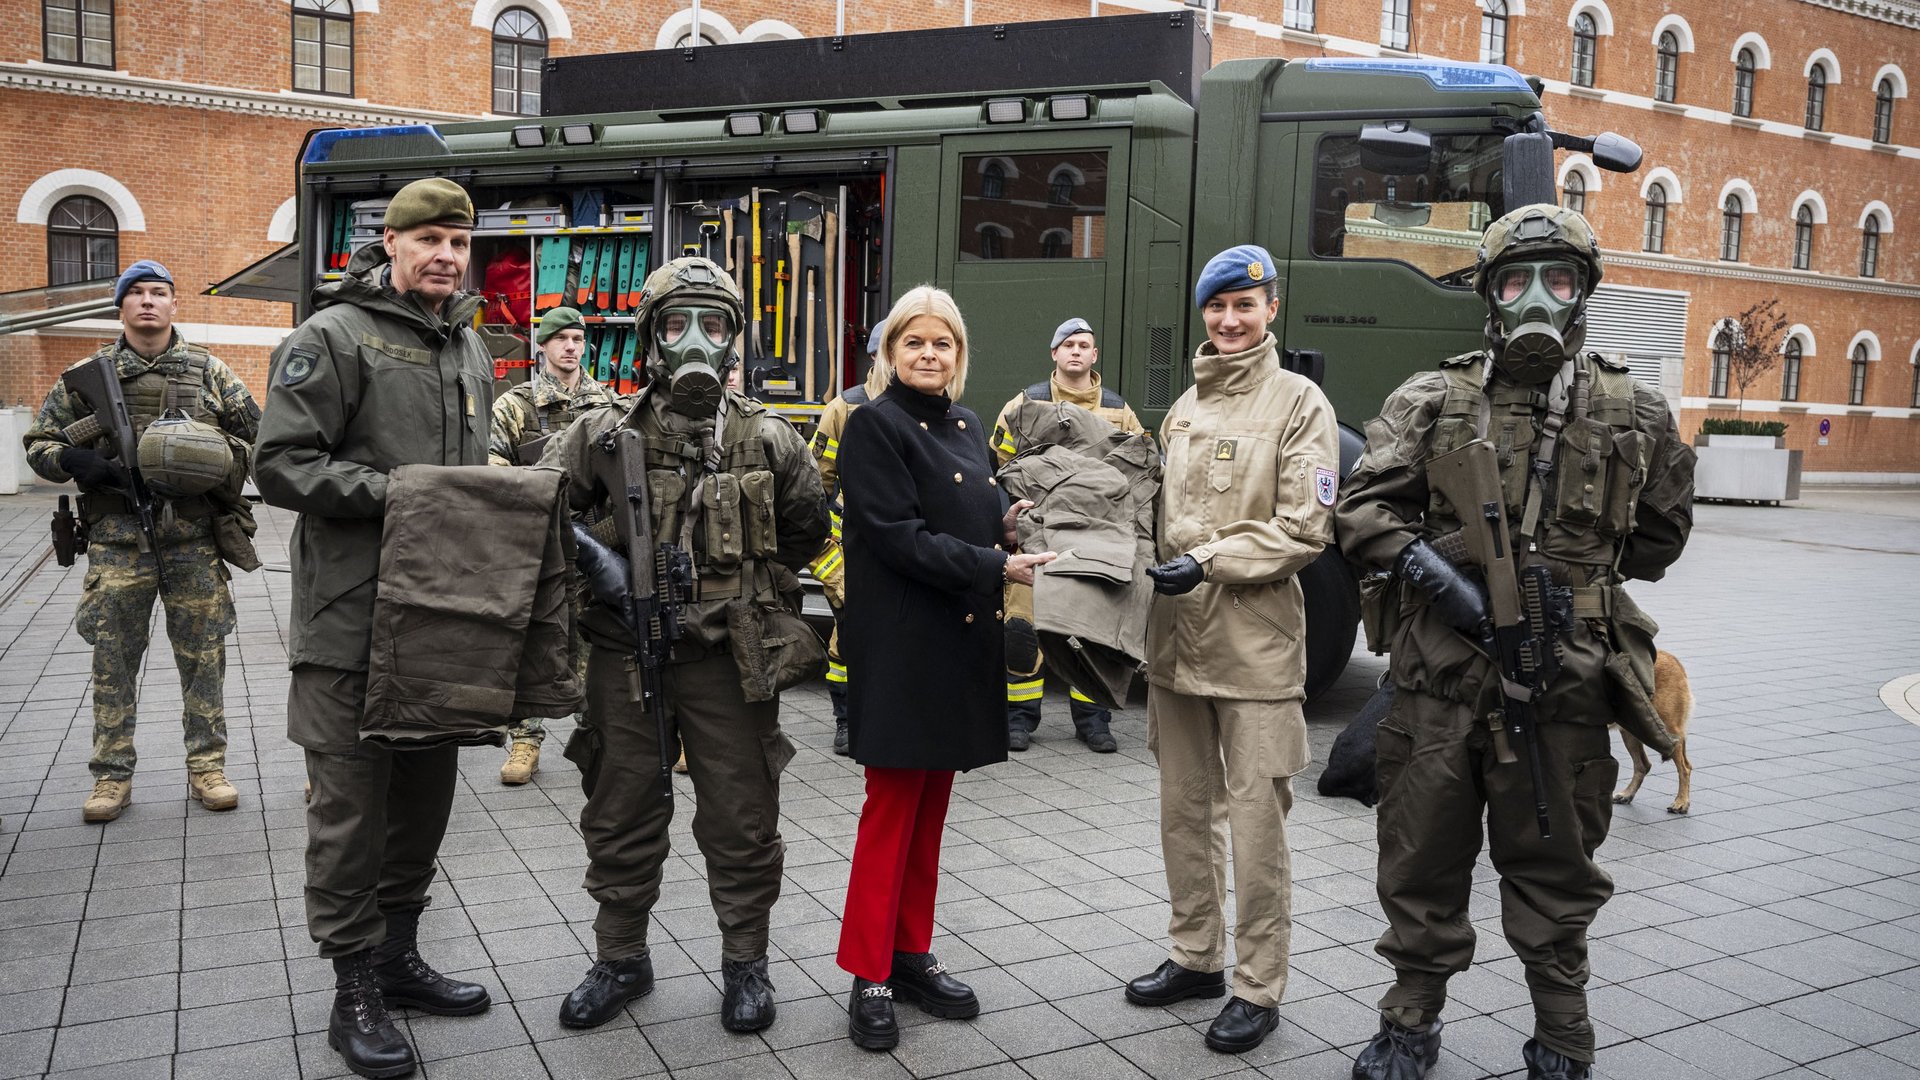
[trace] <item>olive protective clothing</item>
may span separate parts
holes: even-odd
[[[1362,568],[1384,570],[1416,539],[1434,540],[1461,527],[1461,512],[1428,489],[1427,463],[1480,436],[1497,447],[1512,550],[1572,590],[1574,630],[1560,639],[1562,672],[1536,699],[1536,734],[1553,838],[1540,838],[1526,762],[1499,763],[1488,720],[1502,699],[1495,671],[1473,643],[1448,626],[1422,590],[1397,584],[1387,590],[1394,703],[1378,732],[1379,893],[1389,926],[1376,949],[1396,967],[1397,981],[1380,1003],[1389,1022],[1416,1029],[1439,1016],[1447,978],[1470,965],[1474,938],[1466,911],[1484,812],[1493,863],[1500,874],[1505,935],[1527,969],[1539,1042],[1580,1062],[1593,1060],[1594,1036],[1586,1005],[1586,929],[1613,889],[1592,855],[1607,834],[1616,769],[1604,725],[1632,722],[1627,702],[1651,692],[1654,624],[1618,587],[1626,578],[1658,579],[1680,554],[1690,531],[1693,454],[1679,439],[1666,400],[1596,354],[1578,357],[1548,392],[1511,382],[1493,367],[1491,353],[1472,353],[1407,380],[1367,425],[1368,443],[1338,508],[1339,539],[1346,555]],[[1536,482],[1533,469],[1552,431],[1552,471]]]
[[[1276,339],[1269,333],[1257,347],[1225,356],[1204,343],[1193,358],[1194,383],[1169,411],[1161,435],[1166,458],[1162,474],[1157,558],[1164,562],[1188,554],[1204,569],[1206,580],[1182,596],[1155,595],[1148,634],[1149,742],[1160,765],[1161,831],[1172,908],[1170,960],[1196,971],[1222,967],[1227,826],[1234,852],[1236,995],[1257,1006],[1275,1005],[1284,995],[1290,934],[1290,859],[1284,823],[1292,802],[1291,778],[1308,764],[1309,753],[1303,712],[1305,672],[1303,595],[1294,575],[1314,560],[1330,540],[1338,455],[1334,412],[1317,385],[1278,366]]]

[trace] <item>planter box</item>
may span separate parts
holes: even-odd
[[[1696,441],[1695,498],[1778,503],[1799,498],[1802,451],[1784,449],[1784,437],[1723,435],[1702,435]]]

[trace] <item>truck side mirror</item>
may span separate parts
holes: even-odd
[[[1552,136],[1544,131],[1534,132],[1521,132],[1506,136],[1503,141],[1501,179],[1504,213],[1526,205],[1557,202]]]
[[[1612,132],[1604,132],[1594,138],[1591,158],[1597,166],[1612,171],[1626,173],[1635,171],[1642,163],[1643,155],[1642,148],[1631,139]]]
[[[1363,126],[1358,140],[1362,167],[1368,171],[1384,175],[1419,175],[1428,172],[1431,166],[1431,137],[1427,132],[1414,128],[1402,121]]]

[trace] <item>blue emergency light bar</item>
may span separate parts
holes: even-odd
[[[302,159],[303,164],[316,164],[342,159],[366,157],[411,156],[423,154],[451,155],[442,136],[428,124],[408,124],[390,126],[323,130],[312,134]],[[361,154],[354,152],[360,145],[355,140],[402,139],[401,143],[380,146],[377,152],[369,144]]]
[[[1388,58],[1312,58],[1300,62],[1309,70],[1415,76],[1425,78],[1434,89],[1441,91],[1491,91],[1508,90],[1525,93],[1532,91],[1522,75],[1508,65]]]

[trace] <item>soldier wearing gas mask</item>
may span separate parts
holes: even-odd
[[[1593,858],[1609,827],[1616,767],[1606,725],[1618,721],[1639,733],[1649,710],[1656,626],[1621,588],[1626,579],[1657,580],[1680,555],[1691,528],[1693,453],[1678,437],[1666,399],[1599,354],[1582,352],[1588,303],[1603,271],[1589,223],[1576,213],[1544,203],[1520,208],[1496,220],[1484,236],[1473,286],[1488,304],[1487,346],[1408,379],[1385,403],[1335,513],[1339,546],[1361,568],[1396,575],[1378,602],[1391,642],[1392,708],[1378,731],[1378,893],[1389,925],[1375,948],[1396,969],[1396,982],[1381,999],[1381,1029],[1353,1066],[1355,1080],[1418,1080],[1438,1058],[1447,980],[1471,963],[1476,935],[1467,911],[1483,816],[1501,892],[1505,936],[1525,968],[1537,1023],[1522,1052],[1530,1080],[1585,1080],[1596,1052],[1587,1006],[1587,927],[1612,893],[1612,881]],[[1429,488],[1428,463],[1480,438],[1492,443],[1515,565],[1548,567],[1562,616],[1552,637],[1562,669],[1535,699],[1534,753],[1540,761],[1550,837],[1540,835],[1526,753],[1513,754],[1497,719],[1503,699],[1496,670],[1481,648],[1491,609],[1484,577],[1450,540],[1485,509],[1457,507]]]
[[[691,553],[696,582],[662,687],[698,799],[691,831],[706,862],[711,903],[718,917],[724,993],[720,1020],[729,1031],[766,1029],[776,1017],[767,956],[770,910],[780,891],[784,851],[778,823],[778,778],[795,750],[780,728],[777,691],[789,669],[776,643],[812,648],[824,670],[824,650],[798,620],[798,571],[819,553],[829,533],[819,477],[804,442],[790,424],[725,384],[745,313],[733,280],[710,260],[676,258],[647,277],[635,327],[648,347],[648,386],[630,408],[607,407],[588,412],[552,441],[539,464],[567,468],[571,506],[608,533],[613,501],[627,496],[613,437],[622,424],[643,435],[654,538]],[[590,858],[584,886],[597,902],[595,963],[559,1009],[562,1025],[598,1026],[653,989],[648,917],[659,895],[673,803],[661,793],[660,755],[673,753],[637,699],[634,635],[604,597],[595,597],[580,618],[589,647],[586,714],[592,720],[567,747],[589,791],[580,822]],[[742,618],[774,621],[805,636],[763,633],[754,648],[743,648]],[[607,545],[624,550],[627,536],[604,535]]]

